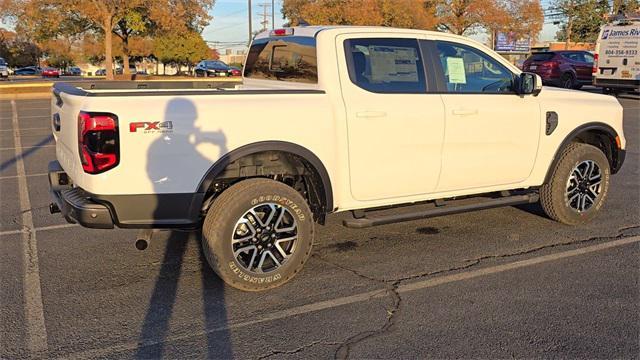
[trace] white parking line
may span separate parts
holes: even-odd
[[[39,115],[23,116],[19,116],[19,120],[30,119],[35,119],[39,118],[46,119],[50,118],[52,116],[47,114],[48,115]],[[0,120],[7,120],[11,119],[11,117],[0,117]]]
[[[68,224],[52,225],[53,226],[38,227],[34,229],[37,232],[41,232],[51,230],[55,230],[74,227],[79,227],[79,225],[77,224],[72,224],[66,223]],[[4,231],[0,232],[0,236],[11,235],[19,234],[24,233],[29,231],[22,229],[20,230],[12,230]]]
[[[36,233],[34,227],[29,196],[21,145],[21,140],[18,134],[19,130],[18,117],[15,100],[11,100],[11,105],[13,114],[12,123],[13,121],[15,151],[20,203],[22,214],[22,224],[26,231],[22,233],[23,256],[24,270],[23,293],[25,304],[25,313],[27,336],[27,345],[33,355],[47,350],[48,346],[47,334],[45,325],[39,267]]]
[[[97,349],[62,355],[66,358],[94,358],[114,356],[124,356],[117,353],[135,350],[139,348],[201,337],[211,333],[236,329],[267,322],[334,308],[389,296],[389,292],[385,289],[371,291],[295,307],[269,313],[264,317],[253,320],[228,324],[224,326],[179,335],[169,336],[161,340],[148,340],[140,342],[129,342]],[[640,235],[622,239],[557,253],[490,267],[431,278],[399,286],[397,290],[401,294],[470,279],[499,273],[567,258],[605,250],[612,248],[640,242]]]
[[[20,147],[21,151],[23,149],[36,148],[40,148],[55,147],[55,145],[53,143],[52,145],[48,145],[30,146]],[[19,148],[17,147],[6,147],[4,148],[0,148],[0,151],[9,150],[16,150]]]
[[[24,128],[20,129],[20,132],[28,131],[33,130],[51,130],[51,127],[37,127],[33,128]],[[0,132],[12,132],[15,130],[11,129],[0,129]]]
[[[46,176],[49,174],[45,173],[35,173],[37,174],[32,174],[24,175],[24,177],[33,177]],[[0,176],[0,180],[15,179],[20,177],[22,177],[18,175],[14,175],[12,176]]]

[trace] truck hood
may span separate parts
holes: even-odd
[[[576,129],[584,125],[593,123],[604,124],[614,129],[619,136],[622,144],[622,148],[624,148],[625,142],[623,134],[623,108],[614,96],[593,93],[582,91],[548,87],[544,87],[538,97],[542,116],[550,112],[555,112],[558,117],[558,127],[559,133],[567,134]]]
[[[618,106],[620,106],[617,100],[614,96],[594,93],[583,91],[544,86],[539,96],[542,101],[552,100],[567,101],[585,101],[584,105],[588,105],[590,101],[600,104],[612,104]]]

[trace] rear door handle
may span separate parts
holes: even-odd
[[[356,113],[356,117],[361,118],[375,118],[384,117],[387,115],[386,112],[380,111],[361,111],[363,112],[358,112]]]
[[[456,109],[452,110],[452,113],[453,115],[462,116],[474,115],[478,114],[478,109],[471,109],[459,108],[461,109]]]

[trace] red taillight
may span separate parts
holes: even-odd
[[[544,62],[539,65],[540,67],[549,68],[554,68],[558,66],[558,63],[554,61],[547,61],[545,62]]]
[[[119,162],[118,141],[117,118],[114,114],[80,112],[78,116],[78,144],[80,159],[83,169],[86,173],[97,174],[108,170],[116,166]]]
[[[281,29],[275,29],[271,31],[270,32],[270,36],[284,36],[293,35],[294,29],[292,28],[283,28]]]
[[[594,60],[592,70],[592,74],[596,74],[597,73],[598,63],[599,56],[596,52],[596,54],[594,54]]]

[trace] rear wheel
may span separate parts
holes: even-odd
[[[294,189],[282,183],[273,180],[260,178],[241,181],[224,191],[214,202],[206,215],[203,227],[203,251],[210,265],[223,281],[236,288],[247,291],[262,291],[279,286],[287,282],[301,270],[311,251],[313,240],[314,224],[312,214],[305,199]]]
[[[570,73],[566,73],[562,75],[561,80],[561,84],[563,88],[569,89],[573,89],[575,86],[575,81],[573,77]]]
[[[559,160],[554,168],[550,181],[542,186],[540,190],[540,202],[546,214],[553,219],[566,224],[575,225],[588,222],[595,217],[603,205],[608,193],[610,177],[610,168],[608,160],[601,150],[594,146],[580,143],[572,143],[562,150]]]

